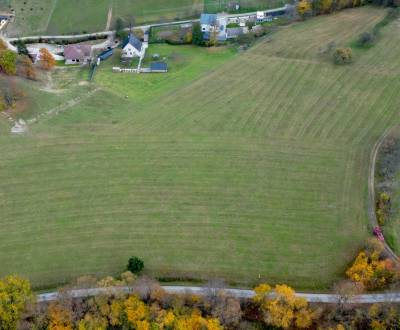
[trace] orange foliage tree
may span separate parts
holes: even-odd
[[[48,330],[73,330],[72,317],[71,313],[67,310],[57,303],[54,303],[49,306],[48,313],[49,321]]]
[[[352,281],[363,284],[366,288],[372,290],[372,289],[383,288],[393,280],[395,274],[394,270],[394,266],[391,260],[387,259],[381,260],[379,251],[374,251],[370,253],[366,251],[361,251],[356,258],[354,262],[350,268],[346,272],[346,274]]]
[[[51,70],[55,66],[56,62],[52,54],[45,48],[41,48],[39,51],[40,55],[40,65],[42,69],[47,70]]]

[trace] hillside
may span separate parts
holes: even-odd
[[[31,126],[28,136],[12,137],[5,133],[0,135],[0,205],[1,213],[0,250],[1,274],[18,273],[29,276],[36,286],[49,286],[89,272],[101,275],[121,273],[129,256],[137,255],[144,259],[147,273],[164,278],[197,279],[219,277],[243,285],[252,285],[261,280],[288,283],[302,289],[326,289],[338,278],[369,234],[366,199],[368,156],[373,143],[386,128],[399,122],[399,86],[400,25],[397,21],[384,28],[376,45],[367,50],[356,50],[354,63],[347,66],[334,66],[328,51],[330,45],[344,46],[352,43],[360,33],[369,30],[385,16],[385,10],[366,7],[297,23],[282,29],[244,53],[235,56],[224,50],[183,48],[160,45],[154,51],[173,60],[170,73],[163,75],[120,75],[110,72],[111,62],[100,68],[93,85],[84,87],[74,86],[73,76],[59,96],[42,90],[29,112],[43,111],[69,95],[72,87],[79,94],[93,88],[102,89],[68,111]]]

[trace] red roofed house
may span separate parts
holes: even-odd
[[[66,45],[64,49],[64,52],[65,64],[87,64],[89,60],[90,61],[92,53],[92,46],[90,45],[78,44],[73,44],[71,45]]]

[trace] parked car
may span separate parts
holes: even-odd
[[[374,226],[373,233],[377,238],[380,241],[384,241],[384,237],[381,230],[379,226],[376,226],[375,228]]]

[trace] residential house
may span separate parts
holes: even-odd
[[[92,47],[91,45],[79,44],[73,44],[71,45],[66,45],[64,49],[64,52],[65,64],[69,65],[70,64],[86,64],[91,61],[92,53]]]
[[[127,61],[131,60],[135,57],[139,57],[139,58],[143,56],[145,52],[145,47],[143,47],[143,43],[137,38],[134,35],[130,34],[129,35],[125,41],[122,45],[122,49],[121,60],[123,61]]]
[[[226,26],[229,20],[224,16],[215,14],[211,14],[203,13],[200,18],[201,31],[202,31],[204,40],[209,40],[213,38],[214,35],[217,41],[225,41],[227,36],[226,30]]]

